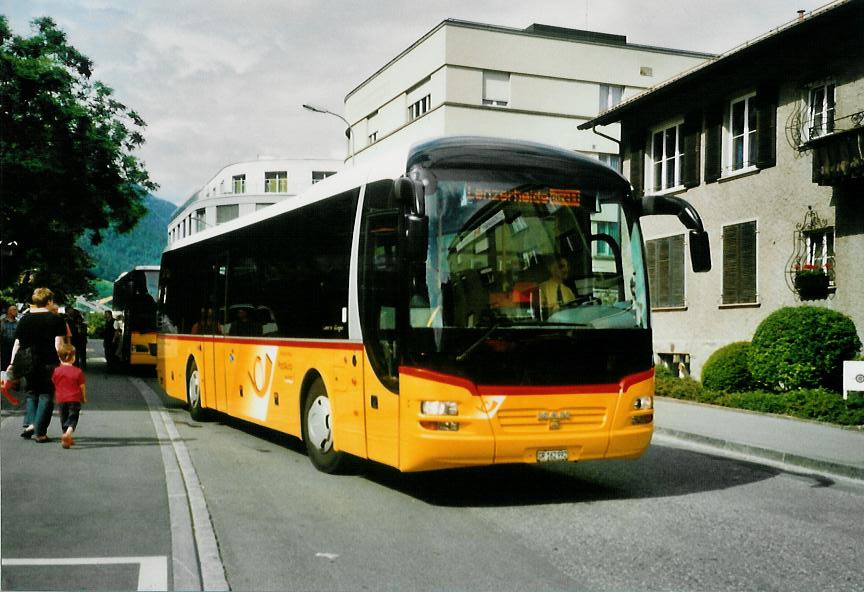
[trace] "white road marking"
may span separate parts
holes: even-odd
[[[159,440],[172,443],[173,456],[167,447],[163,447],[163,455],[169,499],[169,512],[172,525],[172,550],[174,570],[174,589],[197,589],[210,590],[229,590],[224,568],[202,488],[187,448],[169,414],[162,410],[162,404],[155,392],[145,383],[137,378],[129,378],[147,402]],[[188,535],[190,513],[194,539]],[[199,582],[195,567],[196,555],[201,577]]]
[[[104,565],[135,564],[139,565],[137,591],[145,591],[168,590],[168,577],[167,556],[144,556],[142,557],[112,557],[90,558],[52,558],[2,559],[2,566],[59,566],[90,565],[95,566]]]

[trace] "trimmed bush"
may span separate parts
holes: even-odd
[[[729,344],[719,349],[709,356],[702,368],[702,383],[706,388],[723,392],[738,392],[751,390],[753,386],[753,378],[748,367],[749,359],[750,343],[743,341]]]
[[[755,332],[750,346],[749,368],[756,384],[773,391],[786,391],[800,389],[826,388],[835,391],[840,390],[842,382],[842,362],[854,358],[862,348],[853,321],[842,313],[819,307],[801,306],[780,308],[764,319]]]

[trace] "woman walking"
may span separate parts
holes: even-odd
[[[31,362],[25,376],[27,384],[25,424],[21,436],[27,439],[35,435],[35,441],[40,442],[48,442],[47,432],[54,406],[54,386],[52,380],[53,369],[60,364],[58,353],[66,338],[66,323],[62,318],[50,312],[50,308],[53,303],[53,293],[47,288],[37,288],[33,294],[31,307],[28,313],[21,318],[17,326],[10,367],[14,367],[16,356],[24,349],[29,350]]]

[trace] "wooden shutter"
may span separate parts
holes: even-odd
[[[756,221],[744,223],[740,225],[740,286],[739,290],[740,302],[747,303],[755,303],[757,299],[756,272],[757,272],[756,249]]]
[[[776,163],[776,114],[777,108],[776,93],[768,90],[760,90],[756,97],[756,108],[757,142],[756,165],[759,169],[773,167]]]
[[[720,104],[709,109],[706,113],[706,140],[704,174],[705,182],[710,183],[715,182],[720,178],[722,170],[722,152],[723,108]]]
[[[669,297],[668,306],[677,307],[683,307],[685,304],[685,292],[684,288],[685,280],[684,245],[684,234],[675,236],[669,238]]]
[[[658,305],[656,302],[656,296],[654,292],[654,287],[658,284],[657,271],[657,264],[656,260],[657,252],[657,240],[648,240],[645,242],[646,252],[646,262],[648,277],[648,289],[650,301],[652,304],[652,308],[656,308]]]
[[[684,306],[684,235],[679,235],[670,237],[646,241],[646,256],[649,278],[649,285],[652,308],[661,308],[680,307]]]
[[[687,188],[698,186],[700,182],[700,159],[701,137],[701,113],[694,113],[687,116],[682,127],[683,139],[683,162],[681,174],[681,180],[683,185]]]
[[[723,227],[723,285],[722,304],[756,303],[756,221]]]

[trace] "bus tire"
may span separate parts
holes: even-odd
[[[201,421],[205,419],[205,411],[202,406],[201,401],[200,376],[195,360],[191,359],[187,369],[187,377],[186,381],[187,389],[187,402],[190,415],[193,420],[197,421]]]
[[[309,458],[315,468],[325,473],[332,474],[344,472],[348,464],[347,454],[341,452],[337,452],[333,447],[332,413],[329,399],[323,380],[319,377],[314,380],[310,386],[305,399],[302,420],[302,437],[307,449]]]

